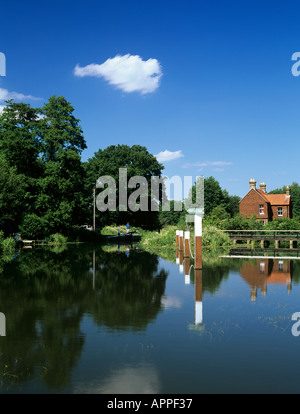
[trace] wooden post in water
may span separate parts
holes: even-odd
[[[195,242],[195,269],[202,269],[202,215],[200,214],[195,214],[194,219]]]
[[[190,257],[190,233],[189,231],[185,231],[184,234],[185,243],[185,247],[184,251],[185,253],[185,257]]]
[[[202,294],[202,270],[200,269],[195,269],[195,325],[201,325],[203,321],[203,313]]]
[[[179,230],[176,230],[176,246],[179,247]]]
[[[182,251],[183,251],[184,248],[183,243],[183,232],[181,229],[179,232],[179,250]]]
[[[185,284],[190,284],[190,258],[188,257],[187,256],[184,260],[184,273],[185,279],[184,277]]]
[[[184,260],[183,255],[184,255],[183,250],[180,250],[179,253],[179,269],[180,273],[183,273],[184,272],[184,268],[183,264]]]

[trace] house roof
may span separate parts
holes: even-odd
[[[284,194],[269,194],[267,195],[271,205],[289,205],[291,202],[291,198],[287,196]]]
[[[272,205],[289,205],[290,203],[291,198],[286,196],[286,194],[267,194],[262,191],[263,190],[257,189],[255,190],[268,202]]]

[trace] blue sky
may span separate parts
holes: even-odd
[[[0,0],[1,20],[0,52],[6,56],[6,76],[0,77],[0,107],[6,97],[12,97],[39,107],[53,95],[63,95],[71,102],[81,123],[88,148],[82,155],[84,161],[93,156],[94,152],[113,144],[143,145],[154,155],[165,153],[164,174],[170,177],[177,175],[215,177],[230,194],[242,196],[248,191],[250,178],[267,183],[267,191],[294,182],[300,182],[298,163],[299,158],[300,78],[292,75],[292,55],[300,50],[299,23],[300,1],[267,1],[121,0],[109,0],[13,1],[7,2]]]

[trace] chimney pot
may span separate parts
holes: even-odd
[[[255,179],[251,178],[249,182],[250,186],[250,189],[256,189],[256,183]]]
[[[260,187],[261,190],[265,193],[266,193],[266,184],[263,182],[261,182]]]

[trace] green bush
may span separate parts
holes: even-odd
[[[68,239],[67,237],[59,233],[55,233],[55,234],[50,235],[48,242],[50,243],[57,244],[62,244],[67,243]]]
[[[22,223],[20,226],[20,231],[22,238],[23,239],[27,239],[26,238],[35,240],[44,238],[48,233],[48,229],[45,220],[35,214],[27,214],[24,218]]]
[[[204,226],[203,225],[202,242],[203,246],[206,247],[226,247],[231,245],[232,244],[228,234],[219,230],[215,226],[208,225]]]
[[[252,216],[249,218],[244,217],[239,214],[238,214],[233,217],[223,221],[220,224],[220,228],[226,230],[256,230],[263,229],[264,227],[261,221],[256,221],[256,216]]]
[[[9,238],[5,238],[1,241],[1,245],[3,252],[10,252],[14,251],[14,250],[16,246],[16,242],[14,238],[12,237],[7,237]]]
[[[2,250],[2,243],[4,239],[4,232],[2,231],[0,231],[0,250]]]
[[[283,218],[277,218],[271,222],[266,225],[265,225],[264,229],[269,230],[300,230],[300,223],[299,219],[291,218],[293,219]]]
[[[0,231],[0,252],[3,253],[8,253],[13,252],[16,246],[16,242],[14,238],[12,237],[10,237],[4,238],[4,232],[2,231]]]
[[[176,226],[165,226],[160,232],[146,231],[141,230],[140,232],[142,237],[141,244],[148,247],[163,248],[176,248],[176,230],[179,228]]]

